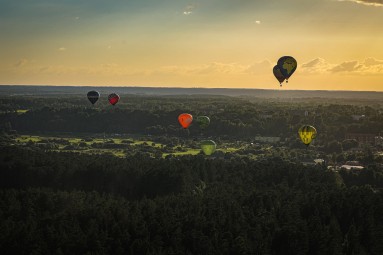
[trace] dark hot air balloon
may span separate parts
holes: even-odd
[[[210,122],[210,118],[206,116],[197,116],[196,121],[200,128],[203,129],[207,128],[209,126]]]
[[[90,91],[87,93],[87,97],[89,101],[93,104],[95,104],[98,100],[100,96],[99,92],[95,91]]]
[[[282,84],[285,79],[285,78],[282,73],[278,65],[276,65],[275,67],[274,65],[273,72],[273,73],[276,78],[280,83],[280,86],[282,86]]]

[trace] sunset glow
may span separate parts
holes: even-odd
[[[49,85],[141,86],[254,88],[279,89],[279,84],[272,74],[272,69],[279,57],[286,55],[294,56],[298,63],[298,68],[288,83],[281,89],[328,90],[362,90],[383,91],[383,12],[382,1],[364,0],[291,0],[287,1],[267,0],[199,0],[195,1],[153,0],[102,0],[86,1],[82,0],[54,1],[49,0],[26,1],[0,0],[0,57],[0,84]]]

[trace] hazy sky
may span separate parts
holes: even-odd
[[[298,68],[283,89],[312,89],[373,90],[383,91],[383,0],[199,0],[195,1],[173,0],[0,0],[0,84],[85,85],[208,87],[259,88],[278,88],[279,84],[272,74],[272,68],[280,57],[286,55],[294,56],[298,62]]]

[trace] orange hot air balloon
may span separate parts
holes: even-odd
[[[178,120],[181,126],[185,129],[187,129],[189,127],[193,120],[193,116],[191,114],[185,113],[183,113],[178,116]]]

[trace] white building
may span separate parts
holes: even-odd
[[[358,121],[365,118],[365,115],[351,115],[351,116],[353,120]]]

